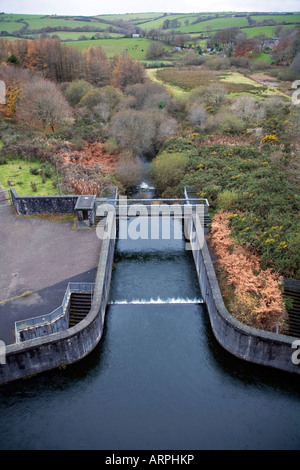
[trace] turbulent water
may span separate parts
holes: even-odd
[[[172,240],[118,240],[112,280],[110,302],[106,314],[104,335],[99,345],[87,358],[65,369],[50,372],[0,388],[0,449],[97,449],[114,450],[147,449],[153,450],[240,449],[300,449],[300,396],[299,377],[253,365],[235,358],[218,345],[212,333],[205,306],[200,304],[201,296],[191,253],[185,250],[185,243],[183,237]],[[179,220],[174,222],[179,232],[181,228]]]

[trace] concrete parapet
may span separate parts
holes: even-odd
[[[6,346],[5,357],[0,364],[0,383],[5,383],[79,361],[93,350],[101,339],[103,330],[106,307],[109,295],[112,266],[114,256],[116,221],[114,217],[107,229],[111,236],[104,239],[102,243],[98,268],[95,283],[93,299],[91,309],[85,319],[73,327],[65,330],[19,343]]]
[[[254,363],[298,374],[300,373],[300,364],[295,359],[295,342],[297,338],[256,329],[240,322],[231,315],[226,308],[222,297],[206,241],[202,235],[200,244],[199,236],[196,236],[191,244],[202,296],[206,304],[214,336],[222,347],[235,356],[241,359]],[[201,225],[196,223],[197,214],[193,216],[194,230]]]

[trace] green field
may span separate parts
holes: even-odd
[[[7,164],[0,164],[0,181],[6,190],[10,187],[14,187],[18,194],[23,196],[38,195],[51,195],[58,194],[58,189],[52,185],[56,181],[54,177],[50,178],[46,178],[44,184],[41,175],[32,175],[29,168],[41,168],[42,164],[39,160],[31,161],[25,161],[21,159],[16,159],[12,160],[9,160]],[[33,190],[32,184],[36,186],[36,191]]]
[[[14,36],[0,36],[0,39],[9,40],[10,40],[14,41],[20,39]]]
[[[118,14],[98,15],[97,18],[110,22],[119,21],[117,20],[129,21],[133,21],[135,22],[149,20],[157,18],[163,16],[163,12],[159,13],[136,13]]]
[[[68,46],[78,48],[82,50],[86,49],[90,46],[97,46],[102,47],[104,51],[108,58],[112,58],[116,55],[118,55],[124,51],[128,51],[129,55],[136,60],[143,60],[147,57],[145,55],[151,41],[150,39],[142,38],[121,38],[119,39],[109,39],[91,40],[81,41],[67,42]]]
[[[80,20],[75,17],[68,17],[58,18],[54,16],[32,15],[10,14],[0,15],[0,31],[6,31],[9,33],[19,30],[28,25],[27,30],[35,30],[50,27],[50,28],[57,27],[62,27],[66,29],[82,28],[88,31],[89,30],[100,29],[105,30],[109,25],[97,19],[88,21],[87,17],[85,22]]]
[[[277,22],[278,23],[286,22],[293,23],[300,23],[300,14],[286,14],[288,15],[281,14],[275,15],[277,14],[272,14],[268,15],[262,15],[252,16],[251,14],[251,18],[256,21],[259,22],[266,20],[273,20]]]
[[[271,64],[272,62],[272,60],[269,54],[262,52],[260,53],[250,53],[248,57],[252,60],[263,60],[268,63]]]
[[[71,41],[77,41],[80,37],[84,36],[89,39],[93,38],[96,35],[94,34],[98,34],[102,35],[103,34],[107,36],[107,38],[119,38],[124,36],[118,33],[104,33],[98,32],[100,33],[90,32],[76,32],[70,31],[72,32],[64,31],[56,31],[54,32],[49,33],[51,37],[54,36],[58,36],[61,40],[66,41],[70,40]],[[41,36],[39,35],[41,34],[31,34],[33,35],[28,35],[25,37],[35,39]],[[12,37],[11,37],[7,37],[7,39],[17,39]]]
[[[11,33],[20,29],[24,26],[24,23],[10,22],[2,22],[1,20],[0,25],[0,32],[5,31],[8,33]]]
[[[247,36],[251,38],[258,35],[264,35],[268,37],[273,37],[275,36],[275,32],[276,26],[259,26],[257,27],[245,28],[241,28],[241,29]],[[295,25],[282,25],[283,28],[289,28],[300,27],[300,25],[297,25],[293,24]]]
[[[93,29],[98,28],[106,29],[108,26],[106,23],[90,21],[80,21],[73,19],[58,19],[54,17],[50,17],[46,18],[37,18],[26,20],[28,24],[28,29],[39,29],[49,27],[53,27],[76,28],[89,28]]]
[[[187,21],[192,21],[196,19],[199,15],[191,15],[185,14],[187,15],[179,14],[170,14],[152,21],[146,22],[141,25],[142,28],[148,30],[148,31],[152,29],[160,29],[165,21],[166,20],[173,20],[178,19],[181,23],[182,26],[184,26],[184,21],[189,20]],[[179,29],[181,30],[181,26]]]

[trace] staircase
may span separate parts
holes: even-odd
[[[296,337],[300,337],[300,281],[286,280],[284,290],[284,296],[291,299],[293,303],[291,308],[288,311],[288,335]]]
[[[70,305],[69,328],[73,327],[85,318],[89,312],[91,308],[92,298],[92,292],[73,292],[71,294]]]

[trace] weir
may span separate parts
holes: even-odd
[[[209,217],[207,199],[197,199],[186,187],[184,199],[132,199],[122,198],[94,199],[89,208],[96,211],[96,232],[102,243],[100,259],[95,283],[84,292],[70,295],[66,293],[63,305],[50,314],[23,321],[16,326],[16,343],[6,347],[6,363],[4,367],[0,365],[0,383],[15,380],[26,375],[51,369],[80,360],[94,349],[102,337],[107,309],[115,308],[152,306],[159,310],[163,305],[176,306],[205,304],[214,335],[223,348],[243,360],[299,374],[298,362],[293,361],[296,337],[254,329],[239,322],[227,311],[222,298],[205,239]],[[16,201],[18,209],[38,206],[41,202],[36,199],[31,202],[22,197],[22,206]],[[63,207],[65,203],[62,196],[58,203]],[[74,198],[71,205],[79,209]],[[13,193],[13,202],[19,197]],[[112,286],[111,276],[114,263]],[[89,219],[95,221],[94,214]],[[65,344],[73,345],[66,349]]]

